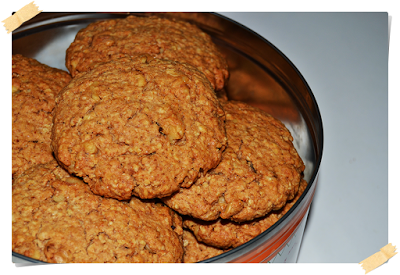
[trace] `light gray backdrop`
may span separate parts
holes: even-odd
[[[301,72],[313,91],[321,111],[324,128],[324,146],[323,157],[317,189],[311,209],[298,259],[300,263],[358,263],[376,252],[388,242],[388,13],[238,13],[222,12],[221,14],[243,24],[268,40],[283,52]]]

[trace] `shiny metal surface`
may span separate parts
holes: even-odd
[[[178,13],[166,14],[162,13],[156,15],[183,19],[195,24],[210,35],[227,59],[231,75],[226,90],[230,99],[243,101],[266,111],[282,121],[290,131],[294,139],[294,144],[306,166],[304,176],[309,184],[303,196],[287,214],[273,226],[251,241],[239,247],[221,255],[204,262],[227,262],[256,249],[262,244],[267,242],[288,224],[292,218],[308,208],[315,190],[316,180],[322,156],[323,142],[323,132],[321,116],[315,99],[310,89],[300,73],[285,55],[265,39],[243,26],[217,14],[207,13]],[[42,13],[23,25],[13,33],[13,54],[17,53],[34,58],[47,65],[65,70],[65,52],[69,45],[74,39],[76,33],[93,21],[110,18],[125,17],[128,13]],[[131,13],[140,16],[147,16],[147,13]],[[35,260],[28,258],[23,260],[34,262],[40,262]],[[16,258],[22,255],[13,253]]]

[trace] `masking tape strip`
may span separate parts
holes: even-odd
[[[2,21],[7,31],[8,34],[17,28],[23,23],[28,20],[29,20],[41,12],[43,12],[38,10],[38,6],[37,6],[31,2],[13,14],[13,15]]]
[[[380,251],[367,258],[359,263],[365,271],[365,275],[366,274],[386,262],[398,252],[395,252],[396,249],[397,248],[390,243],[380,249]]]

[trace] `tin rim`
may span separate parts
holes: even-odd
[[[216,13],[180,13],[182,15],[199,14],[230,25],[240,30],[257,39],[267,47],[271,48],[293,71],[299,79],[310,99],[310,103],[313,108],[313,114],[307,114],[307,125],[312,135],[313,146],[316,156],[316,163],[311,177],[305,190],[299,199],[285,215],[269,228],[251,240],[240,246],[217,256],[202,261],[203,263],[218,262],[224,259],[229,258],[233,259],[243,257],[267,241],[279,235],[281,230],[286,226],[295,218],[300,218],[298,222],[291,232],[295,231],[299,223],[304,217],[311,204],[317,182],[317,178],[322,159],[323,145],[323,126],[320,111],[314,95],[305,79],[296,67],[281,51],[265,38],[243,25],[231,19]],[[145,16],[149,14],[152,15],[155,13],[145,13],[125,12],[123,13],[43,13],[24,23],[23,25],[13,32],[12,39],[13,41],[42,31],[63,26],[80,23],[89,23],[98,20],[117,18],[123,18],[129,15],[134,15]],[[12,255],[23,260],[34,263],[47,263],[27,257],[18,253],[12,252]],[[179,18],[179,13],[165,14],[163,13],[156,13],[157,15],[176,16]],[[284,238],[284,242],[290,240],[290,234]],[[206,32],[208,31],[199,26]],[[302,111],[308,112],[307,109]],[[301,207],[303,211],[300,213]]]

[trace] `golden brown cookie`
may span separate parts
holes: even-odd
[[[148,54],[155,58],[181,62],[190,64],[204,73],[216,90],[222,89],[227,81],[228,75],[227,63],[211,39],[209,35],[201,31],[198,27],[186,22],[154,17],[143,17],[129,16],[124,19],[115,19],[91,23],[90,25],[78,32],[74,41],[67,50],[66,59],[66,65],[72,76],[74,76],[78,73],[90,70],[99,62],[103,62],[126,55],[133,56],[140,54]]]
[[[224,249],[235,248],[247,242],[262,233],[270,227],[286,214],[299,198],[307,186],[307,182],[303,179],[301,182],[299,189],[295,197],[279,210],[272,211],[264,217],[251,221],[240,223],[220,219],[216,221],[208,222],[189,218],[184,221],[184,227],[190,229],[193,233],[198,241],[217,248]]]
[[[233,101],[220,101],[226,113],[226,131],[228,139],[228,148],[224,151],[221,163],[214,169],[210,171],[203,177],[199,179],[189,188],[181,188],[179,192],[162,199],[166,204],[183,215],[188,215],[202,220],[211,221],[220,218],[239,222],[248,221],[264,216],[271,211],[280,209],[285,205],[286,201],[291,200],[297,192],[304,168],[303,163],[292,143],[293,138],[283,123],[262,111],[244,103]]]
[[[100,65],[88,73],[76,76],[57,98],[54,121],[52,146],[56,157],[69,172],[82,177],[96,194],[119,199],[128,199],[133,195],[146,199],[167,196],[178,190],[180,186],[188,187],[201,175],[216,166],[221,161],[221,154],[225,147],[226,141],[224,122],[225,115],[208,80],[196,69],[189,65],[163,60],[154,59],[143,56],[134,60],[125,58]]]
[[[186,263],[194,263],[198,262],[214,257],[223,253],[230,250],[225,250],[213,247],[200,242],[195,238],[192,232],[185,229],[183,232],[184,255],[183,262]]]
[[[14,180],[12,188],[12,251],[42,261],[53,263],[84,263],[95,262],[99,263],[114,262],[181,262],[183,256],[182,233],[182,221],[180,217],[167,207],[133,198],[129,203],[102,197],[93,194],[87,185],[77,178],[71,177],[53,160],[49,163],[36,166],[26,171]]]
[[[45,163],[53,159],[50,145],[50,141],[52,122],[52,114],[55,104],[54,98],[62,88],[68,84],[71,78],[67,72],[44,65],[33,59],[17,54],[12,56],[12,174],[14,178],[30,167],[37,164]]]
[[[228,94],[226,90],[227,89],[222,89],[218,91],[216,91],[217,98],[220,100],[218,101],[227,101],[228,99]]]

